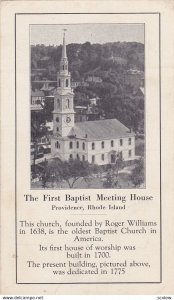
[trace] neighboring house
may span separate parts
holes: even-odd
[[[34,90],[36,91],[31,91],[31,103],[30,107],[31,111],[35,112],[39,112],[39,111],[43,110],[43,107],[45,103],[45,97],[43,92],[39,90]]]
[[[60,158],[61,160],[78,159],[101,165],[115,163],[115,159],[119,155],[125,160],[133,160],[135,157],[135,134],[129,130],[129,129],[116,119],[107,119],[91,121],[79,122],[75,123],[75,115],[73,99],[74,97],[73,91],[71,85],[71,76],[68,70],[68,61],[66,52],[65,37],[64,33],[62,52],[62,55],[60,63],[60,70],[57,79],[58,84],[54,100],[53,123],[53,134],[51,140],[51,150],[52,156]]]
[[[75,113],[75,122],[83,122],[88,120],[87,112],[88,108],[87,106],[76,106],[74,107]]]
[[[44,91],[36,90],[35,91],[31,91],[31,105],[44,105],[45,101],[45,96],[43,92]]]
[[[38,146],[39,150],[45,154],[50,153],[51,151],[50,138],[49,134],[48,136],[43,136],[38,139]]]
[[[49,133],[53,133],[53,122],[46,122],[45,126],[47,129]]]
[[[96,97],[94,98],[89,99],[90,105],[95,106],[97,105],[97,98]]]
[[[126,59],[121,57],[112,55],[109,59],[109,60],[113,60],[112,61],[117,63],[118,64],[122,65],[126,65],[127,61]]]
[[[71,87],[74,88],[75,88],[81,85],[81,82],[79,81],[72,81],[71,83]]]
[[[54,92],[55,88],[56,87],[50,86],[50,82],[49,81],[45,81],[43,87],[39,90],[43,91],[45,96],[52,96]]]
[[[74,107],[75,113],[75,122],[80,122],[96,120],[101,119],[101,112],[99,112],[96,106],[92,106],[88,105],[89,106],[76,106]]]
[[[86,82],[91,83],[89,82],[100,83],[102,82],[102,79],[100,77],[92,75],[93,76],[88,76],[86,80]]]

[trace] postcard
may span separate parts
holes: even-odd
[[[172,180],[173,156],[172,116],[173,74],[173,10],[170,3],[152,1],[154,7],[149,6],[149,1],[136,2],[94,1],[92,7],[90,1],[33,1],[3,1],[1,10],[2,16],[2,83],[1,88],[2,100],[1,111],[2,171],[1,246],[2,294],[39,294],[43,295],[76,294],[172,294],[173,262],[172,254],[173,246],[172,228],[173,224]],[[127,3],[132,4],[132,10],[127,7]]]

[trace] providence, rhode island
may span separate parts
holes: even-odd
[[[31,143],[30,147],[31,157],[31,188],[36,189],[103,188],[145,188],[145,175],[144,150],[145,146],[144,113],[144,24],[87,24],[62,26],[58,25],[31,25],[30,32],[31,64]]]

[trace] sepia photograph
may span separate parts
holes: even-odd
[[[96,24],[30,25],[30,63],[31,93],[30,98],[31,142],[30,146],[31,184],[31,189],[103,189],[114,189],[145,188],[145,66],[144,39],[145,31],[144,24],[113,23],[107,24]]]

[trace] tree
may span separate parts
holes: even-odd
[[[81,178],[85,179],[83,180],[88,180],[90,175],[92,174],[92,169],[90,165],[87,161],[81,161],[78,159],[71,159],[68,161],[62,161],[56,158],[51,161],[47,170],[47,177],[49,177],[49,180],[52,181],[54,180],[57,184],[63,181],[63,180],[67,182],[69,188],[73,188],[74,184]]]
[[[100,109],[103,110],[105,118],[116,118],[122,123],[129,128],[131,128],[136,132],[143,131],[144,127],[144,95],[140,96],[133,93],[140,87],[142,79],[143,73],[133,74],[132,75],[127,71],[131,68],[144,71],[144,44],[133,42],[120,42],[100,44],[92,44],[89,42],[82,44],[75,43],[67,45],[67,52],[69,63],[69,68],[73,80],[81,81],[92,75],[100,77],[103,82],[90,82],[85,86],[81,86],[74,88],[75,96],[74,98],[76,105],[88,105],[88,99],[97,96],[100,98]],[[56,73],[59,68],[59,64],[61,56],[61,46],[54,46],[36,45],[31,47],[31,54],[32,76],[35,77],[36,71],[39,62],[44,56],[48,56],[50,59],[48,65],[45,66],[45,74],[40,75],[42,81],[45,76],[52,80],[56,77]],[[48,119],[51,120],[52,116],[53,105],[45,102],[45,105],[42,111],[37,116],[41,122]],[[40,83],[32,81],[32,89]],[[123,61],[126,63],[119,63]]]
[[[115,181],[115,176],[113,176],[114,174],[113,175],[113,171],[111,168],[107,173],[105,179],[105,181],[103,183],[103,187],[106,188],[115,188],[118,186],[118,182],[117,178]]]
[[[43,166],[43,168],[41,176],[42,183],[42,187],[45,188],[47,187],[47,182],[49,181],[50,175],[49,177],[48,166],[48,161],[45,159]]]
[[[135,167],[132,171],[131,177],[131,181],[132,181],[135,187],[137,187],[144,183],[144,161],[142,157],[137,163]]]
[[[121,156],[120,152],[113,151],[112,153],[113,157],[113,164],[108,165],[104,183],[103,182],[103,187],[108,188],[114,188],[119,187],[119,172],[123,167],[123,160]],[[114,160],[114,155],[115,157],[115,163]]]

